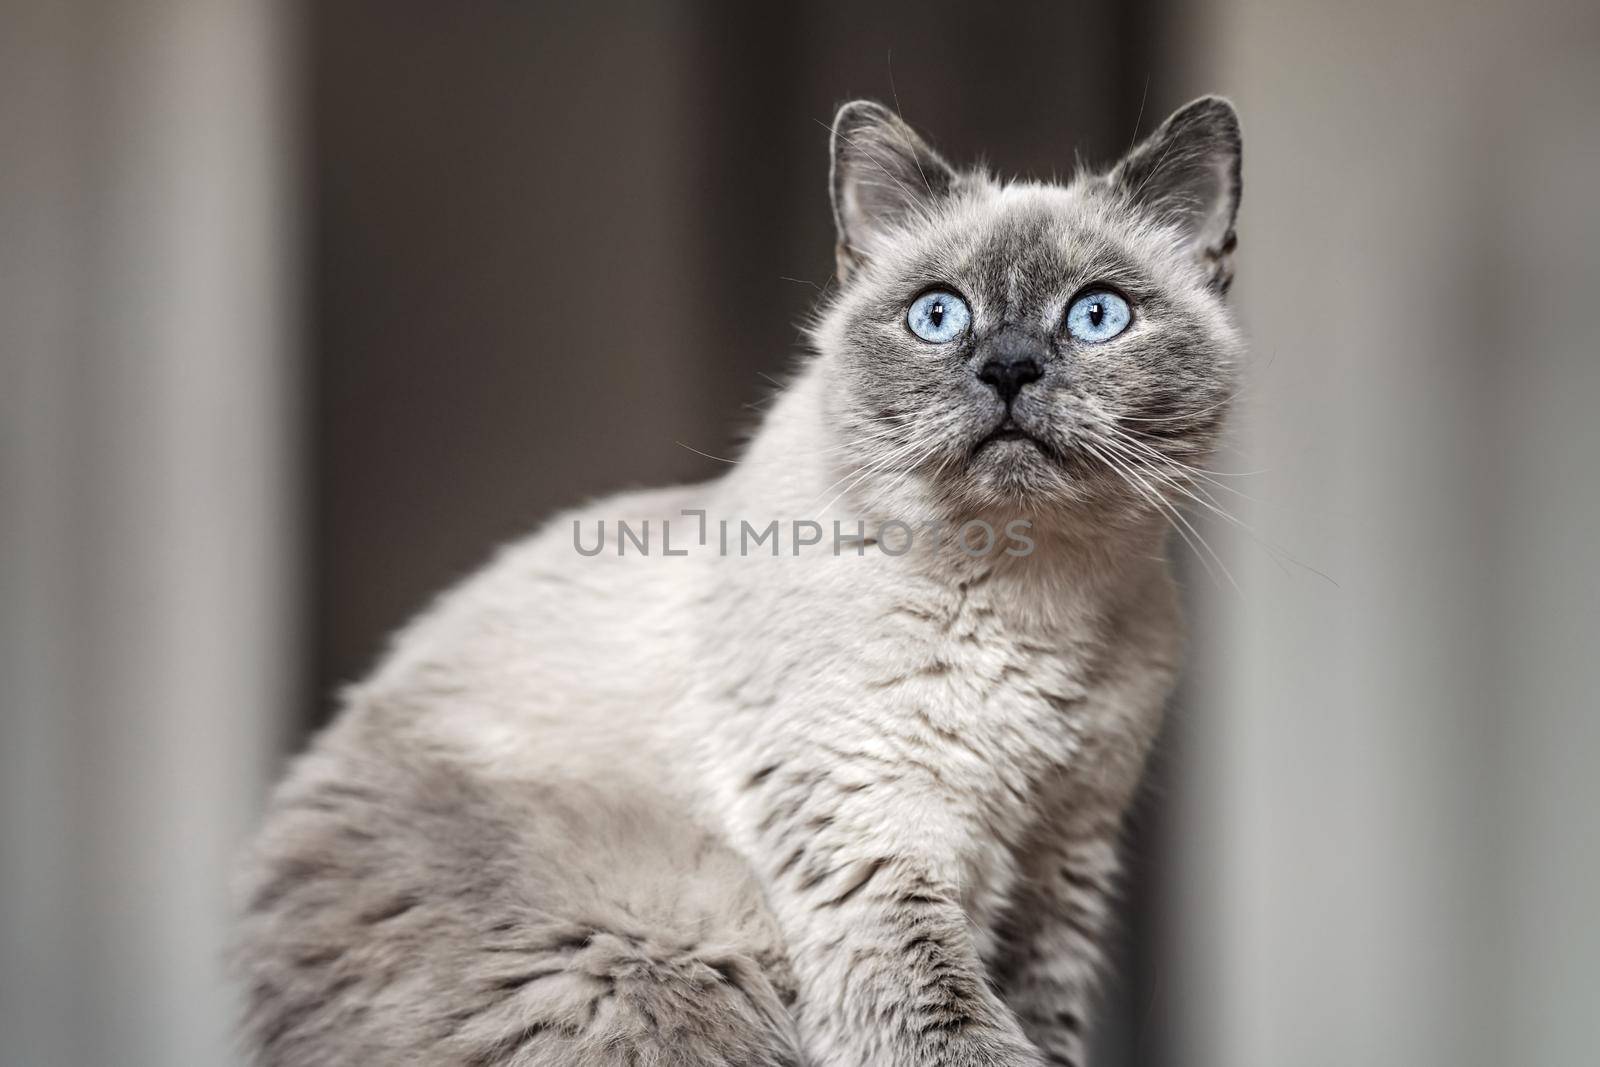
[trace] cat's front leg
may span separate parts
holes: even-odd
[[[928,875],[917,863],[887,860],[876,891],[862,890],[856,899],[836,904],[825,896],[796,893],[779,915],[789,914],[790,950],[801,988],[799,1024],[819,1064],[834,1067],[1038,1067],[1043,1061],[1027,1041],[1021,1026],[988,984],[965,918],[948,885]]]
[[[776,770],[751,788],[753,809],[768,896],[784,931],[799,989],[798,1024],[816,1067],[1040,1067],[1044,1061],[1028,1041],[1019,1022],[990,985],[958,896],[961,821],[881,780],[868,788],[841,784],[823,772]]]
[[[1013,903],[1004,931],[1005,957],[996,965],[1002,994],[1047,1062],[1055,1067],[1084,1067],[1090,1004],[1101,967],[1101,941],[1117,872],[1115,845],[1109,836],[1066,840],[1034,850],[1023,885]]]

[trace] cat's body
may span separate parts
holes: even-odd
[[[739,465],[714,483],[616,498],[559,520],[499,558],[415,622],[280,789],[249,875],[241,963],[252,1005],[247,1037],[260,1063],[1003,1065],[1081,1062],[1088,996],[1115,869],[1116,837],[1177,669],[1181,629],[1163,551],[1164,515],[1119,480],[1075,466],[1055,444],[984,444],[914,380],[878,396],[845,365],[889,279],[850,238],[848,193],[837,192],[847,289],[817,330],[820,353],[787,388]],[[968,177],[945,194],[989,237],[958,237],[942,275],[1003,240],[1013,271],[993,277],[1007,309],[1060,300],[1029,289],[1028,255],[1114,192],[1005,187]],[[1189,300],[1210,361],[1225,363],[1234,342],[1203,259],[1160,250],[1179,230],[1133,227],[1117,216],[1151,280],[1152,319]],[[955,437],[972,473],[940,490],[947,454],[910,461],[918,412],[929,412],[928,446]],[[985,550],[922,523],[986,522],[996,531],[1021,517],[1027,542],[1001,536]],[[1080,420],[1095,417],[1117,394],[1089,391],[1094,369],[1085,361],[1060,399]],[[1193,377],[1158,407],[1174,414],[1225,395],[1225,373]],[[898,148],[922,171],[935,164],[900,126],[872,111],[884,156]],[[1199,418],[1172,439],[1194,456],[1216,425]],[[1038,389],[1004,397],[1004,417],[1026,423]],[[618,523],[650,534],[646,551]],[[855,146],[842,113],[840,153]]]

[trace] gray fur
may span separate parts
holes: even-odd
[[[613,498],[562,518],[501,556],[415,621],[281,786],[245,877],[238,968],[250,998],[245,1041],[257,1064],[1017,1066],[1081,1063],[1100,936],[1115,888],[1117,835],[1179,665],[1181,632],[1164,550],[1167,513],[1190,490],[1186,467],[1209,453],[1232,390],[1238,339],[1222,304],[1238,194],[1238,131],[1231,107],[1211,98],[1188,106],[1108,175],[1081,175],[1068,186],[1009,184],[949,167],[895,116],[875,104],[848,104],[837,120],[833,184],[842,284],[813,329],[816,352],[786,389],[738,465],[717,482]],[[778,553],[722,554],[714,528],[702,546],[684,508],[731,520],[814,519],[877,539],[889,522],[1031,521],[1032,553],[967,556],[945,531],[898,555],[801,544],[784,525]],[[1038,440],[983,443],[1006,407],[973,373],[986,343],[1002,329],[1031,338],[1048,356],[1044,376],[1019,394],[1010,416]],[[1066,303],[1089,282],[1116,284],[1136,308],[1133,327],[1100,346],[1071,342],[1059,328]],[[905,329],[906,304],[934,283],[959,289],[974,309],[970,337],[935,351]],[[652,522],[656,552],[579,556],[573,520]],[[662,553],[663,522],[687,556]]]

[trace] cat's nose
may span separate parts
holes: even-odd
[[[978,379],[993,387],[1008,407],[1025,385],[1038,380],[1044,375],[1038,346],[1021,337],[1004,337],[998,339],[977,373]]]

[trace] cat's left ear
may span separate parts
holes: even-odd
[[[1235,223],[1240,199],[1242,146],[1238,116],[1231,103],[1220,97],[1207,95],[1175,111],[1155,133],[1131,151],[1112,171],[1109,180],[1140,208],[1178,226],[1189,249],[1207,271],[1212,287],[1225,292],[1233,279],[1232,254],[1236,244]]]
[[[831,194],[837,233],[836,259],[840,279],[846,279],[869,258],[876,239],[948,193],[956,182],[956,173],[932,148],[895,113],[874,101],[858,100],[845,104],[838,112],[832,128],[831,161]]]

